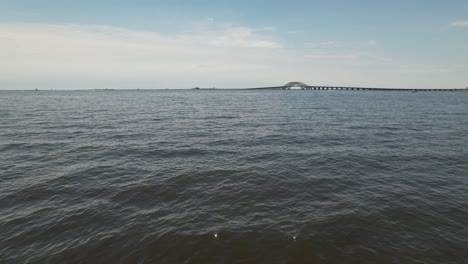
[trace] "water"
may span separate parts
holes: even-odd
[[[468,93],[460,92],[284,91],[66,91],[13,92],[2,91],[0,97],[0,263],[466,263],[468,255]]]

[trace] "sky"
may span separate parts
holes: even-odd
[[[310,85],[423,88],[463,88],[468,86],[468,0],[405,0],[383,1],[373,0],[345,1],[331,0],[327,1],[225,0],[212,1],[102,0],[59,0],[0,0],[0,89],[8,90],[17,89],[152,89],[205,87],[236,88],[279,86],[291,81],[299,81]]]

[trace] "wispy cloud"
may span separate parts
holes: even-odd
[[[372,53],[366,52],[324,52],[316,51],[314,52],[309,52],[306,56],[306,58],[313,59],[320,59],[320,60],[336,62],[338,61],[346,63],[352,62],[356,65],[381,64],[385,64],[392,63],[394,60],[388,57],[376,55]]]
[[[373,40],[369,40],[367,43],[367,45],[372,46],[376,46],[377,45],[377,41]]]
[[[213,38],[209,43],[215,46],[224,47],[240,47],[263,48],[278,48],[282,46],[279,43],[274,41],[263,39],[255,35],[252,29],[247,27],[231,27],[233,28],[228,28],[219,36],[214,36]]]
[[[218,83],[235,83],[230,79],[241,80],[238,76],[245,76],[245,81],[252,77],[252,72],[256,72],[257,78],[267,79],[273,65],[280,65],[279,58],[282,52],[281,44],[270,37],[259,34],[250,27],[227,27],[182,34],[163,34],[156,32],[96,25],[54,24],[46,24],[0,23],[0,30],[4,41],[0,41],[0,83],[5,82],[32,80],[38,81],[43,80],[65,80],[78,79],[77,82],[84,80],[151,80],[156,84],[175,87],[174,85],[189,87],[195,85]]]
[[[330,46],[334,47],[338,46],[338,42],[334,41],[323,41],[325,42],[320,42],[319,45],[324,46]]]
[[[314,42],[310,42],[304,43],[305,46],[315,48],[319,48],[334,47],[344,49],[355,49],[364,48],[370,46],[375,46],[379,44],[376,40],[360,41],[351,41],[343,42],[345,41],[339,42],[340,41],[329,40],[331,41]]]
[[[276,28],[271,26],[264,26],[266,27],[262,27],[256,30],[257,31],[263,31],[272,32],[276,31]]]
[[[449,24],[453,27],[468,27],[468,20],[464,20],[466,21],[456,21]]]

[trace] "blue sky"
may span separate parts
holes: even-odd
[[[67,1],[6,1],[0,0],[0,73],[0,89],[28,89],[33,87],[59,89],[87,89],[108,87],[123,88],[140,88],[239,87],[277,85],[295,80],[314,85],[340,85],[394,87],[467,87],[468,80],[468,1],[455,0],[451,1],[418,0],[396,1],[211,1]]]

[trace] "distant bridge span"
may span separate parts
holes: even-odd
[[[281,86],[264,87],[250,88],[245,88],[248,90],[290,90],[294,89],[307,90],[348,90],[367,91],[371,90],[378,91],[468,91],[468,87],[465,89],[425,89],[403,88],[381,88],[359,87],[333,86],[309,85],[302,82],[290,82],[286,84]]]

